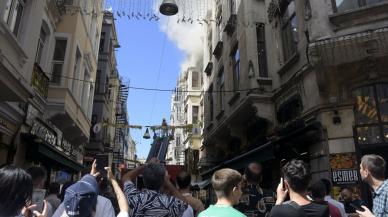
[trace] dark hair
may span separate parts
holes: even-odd
[[[301,160],[297,160],[293,159],[284,166],[282,172],[283,170],[284,177],[287,182],[292,190],[298,193],[302,193],[302,192],[306,191],[307,188],[309,184],[311,178],[309,166],[304,162]]]
[[[316,199],[316,198],[320,199],[324,199],[324,198],[326,195],[326,188],[325,184],[321,181],[318,181],[316,182],[310,186],[310,190],[313,198]]]
[[[190,186],[191,184],[191,175],[188,173],[184,171],[183,171],[181,172],[180,172],[176,178],[176,182],[179,188],[184,189]]]
[[[59,196],[61,201],[63,202],[66,190],[69,186],[73,185],[75,183],[72,181],[68,181],[64,183],[61,189],[60,196]]]
[[[60,192],[60,187],[59,183],[55,182],[51,183],[50,183],[48,187],[48,194],[53,194],[58,195]]]
[[[150,163],[145,166],[143,173],[143,180],[145,188],[149,189],[150,190],[160,190],[164,183],[165,173],[166,170],[165,169],[164,165],[160,164]]]
[[[87,166],[85,167],[80,171],[81,175],[81,177],[85,176],[86,174],[90,174],[91,168],[91,166]]]
[[[347,186],[344,186],[340,188],[340,192],[344,191],[342,190],[347,190],[352,193],[353,193],[353,189],[351,187]]]
[[[368,169],[372,176],[377,179],[382,180],[386,179],[385,178],[385,170],[386,164],[385,160],[381,156],[372,154],[368,155],[364,155],[361,160],[361,163],[364,168],[364,169]]]
[[[242,177],[240,173],[237,171],[232,169],[226,168],[227,169],[222,169],[217,171],[213,174],[211,182],[214,189],[216,193],[218,198],[224,197],[228,197],[231,193],[234,187],[237,187],[240,182],[242,181]]]
[[[0,169],[0,216],[14,216],[18,215],[22,208],[28,204],[31,201],[33,188],[33,183],[30,175],[22,169],[12,166],[6,166]]]
[[[33,185],[35,186],[40,182],[46,179],[47,175],[46,171],[43,167],[33,166],[26,170],[29,175],[30,173],[31,179],[32,177]]]
[[[332,187],[331,183],[328,179],[322,178],[320,181],[325,185],[326,193],[326,195],[329,195],[331,192]]]

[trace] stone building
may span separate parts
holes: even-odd
[[[184,97],[185,93],[184,92],[187,88],[186,80],[180,75],[177,80],[176,91],[172,94],[171,101],[170,125],[175,126],[181,126],[185,125],[184,104]],[[170,142],[167,153],[166,157],[168,164],[175,165],[184,165],[184,153],[183,140],[182,142],[183,137],[184,129],[178,128],[174,130],[173,138]]]
[[[113,158],[112,150],[114,145],[115,135],[116,109],[119,90],[120,89],[119,74],[117,70],[117,63],[115,53],[115,49],[120,47],[117,36],[113,13],[106,11],[105,10],[102,24],[99,48],[99,54],[94,95],[93,109],[91,122],[92,126],[90,141],[85,148],[85,154],[90,163],[97,154],[105,154],[108,161],[111,165]]]
[[[265,178],[263,185],[274,188],[280,176],[281,159],[289,160],[293,158],[303,159],[311,165],[313,180],[322,177],[331,179],[334,185],[340,186],[344,184],[356,185],[359,181],[357,160],[365,153],[380,153],[387,159],[386,123],[387,95],[388,90],[386,66],[388,37],[388,1],[320,1],[314,0],[292,1],[285,0],[247,1],[215,1],[214,9],[209,16],[216,22],[209,22],[207,33],[207,49],[204,53],[207,90],[204,99],[205,117],[204,139],[200,163],[203,178],[208,178],[216,169],[226,166],[241,170],[250,160],[263,162]],[[348,174],[346,180],[337,178],[339,174]]]
[[[0,47],[2,51],[1,80],[8,84],[1,86],[1,94],[6,93],[1,99],[1,116],[5,115],[2,127],[1,155],[7,155],[5,163],[13,163],[19,166],[26,167],[32,164],[42,165],[46,167],[51,180],[68,179],[82,168],[83,158],[83,148],[89,137],[91,113],[93,98],[95,75],[97,67],[97,57],[102,19],[102,1],[71,1],[49,0],[40,1],[8,0],[1,2],[1,22]]]
[[[189,67],[188,69],[182,72],[178,79],[175,93],[172,96],[172,106],[170,122],[171,126],[183,126],[183,128],[176,128],[174,131],[174,138],[170,143],[167,159],[171,159],[168,163],[178,165],[185,165],[188,172],[195,174],[197,173],[197,165],[199,158],[199,150],[201,146],[201,128],[203,120],[202,111],[203,111],[201,103],[202,85],[202,74],[200,71],[199,67]]]

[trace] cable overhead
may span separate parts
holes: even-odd
[[[128,89],[139,90],[149,91],[162,92],[167,92],[186,93],[231,93],[244,92],[248,92],[258,90],[262,91],[262,88],[258,87],[259,88],[238,89],[234,90],[226,90],[222,91],[218,90],[209,91],[201,90],[187,90],[169,89],[149,88],[145,87],[127,86]],[[97,82],[88,80],[73,78],[75,77],[61,76],[60,76],[58,77],[70,80],[80,81],[82,82],[95,84]],[[129,82],[124,82],[121,84],[129,84]],[[52,73],[51,73],[47,73],[45,74],[52,75]]]

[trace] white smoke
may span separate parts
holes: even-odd
[[[169,40],[176,44],[177,47],[185,53],[185,60],[181,64],[181,71],[187,70],[188,67],[192,67],[194,66],[198,67],[202,67],[203,55],[204,47],[205,27],[205,23],[201,24],[198,22],[182,22],[181,20],[182,16],[175,15],[167,18],[162,19],[160,23],[161,30],[167,34]],[[187,0],[193,2],[198,0]],[[197,14],[194,11],[193,14]]]

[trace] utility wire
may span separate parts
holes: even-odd
[[[250,88],[246,89],[226,90],[222,90],[224,91],[218,90],[209,91],[199,90],[188,90],[168,89],[150,88],[142,87],[128,86],[129,89],[138,90],[148,91],[163,92],[167,92],[186,93],[231,93],[244,92],[248,92],[258,90],[262,89],[260,88]],[[80,81],[87,83],[88,82],[94,84],[97,82],[80,79],[79,79],[72,77],[64,76],[60,76],[58,77],[67,79],[71,80]],[[123,82],[123,84],[129,84],[129,82]],[[53,74],[51,73],[45,73],[51,75]]]

